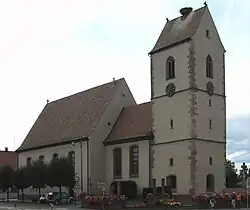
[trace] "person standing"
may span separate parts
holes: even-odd
[[[240,210],[241,204],[241,194],[239,193],[236,197],[236,204],[237,208],[239,208]]]
[[[236,200],[237,198],[235,192],[233,192],[231,198],[231,203],[233,208],[235,209],[236,205]]]

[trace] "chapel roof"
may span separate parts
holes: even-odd
[[[110,134],[104,143],[110,143],[115,141],[116,142],[130,139],[134,139],[143,137],[150,137],[151,135],[153,119],[152,118],[152,104],[151,102],[147,102],[142,104],[136,105],[132,105],[123,109],[121,113]]]
[[[87,138],[92,133],[103,114],[107,108],[109,103],[117,90],[124,79],[123,78],[118,80],[101,85],[75,94],[49,103],[47,103],[32,127],[26,137],[17,151],[24,151],[48,145],[52,145],[70,142],[80,138]]]

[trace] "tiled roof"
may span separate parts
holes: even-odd
[[[111,132],[109,136],[105,141],[105,143],[132,138],[140,137],[150,135],[150,133],[152,129],[152,106],[151,102],[147,102],[139,105],[134,105],[124,108],[121,113]]]
[[[47,104],[41,113],[31,129],[23,142],[17,151],[20,151],[43,146],[56,144],[74,140],[81,138],[88,137],[94,129],[105,111],[109,103],[116,91],[119,86],[124,79],[120,79],[85,91],[60,99]]]
[[[154,47],[149,54],[153,54],[155,52],[160,51],[160,50],[171,46],[186,40],[192,37],[195,33],[198,28],[199,25],[204,12],[207,7],[205,6],[203,7],[193,11],[185,18],[181,16],[170,21],[166,23]]]
[[[12,167],[15,170],[17,167],[17,153],[10,151],[0,151],[0,167],[5,166],[7,165]]]

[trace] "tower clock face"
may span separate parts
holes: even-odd
[[[213,83],[209,81],[208,83],[207,81],[207,91],[210,96],[212,96],[214,93],[214,88]]]
[[[171,97],[175,94],[176,88],[175,84],[171,83],[169,83],[166,88],[166,95],[169,97]]]

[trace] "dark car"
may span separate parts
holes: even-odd
[[[39,200],[39,203],[52,203],[57,205],[60,204],[69,204],[73,202],[74,198],[69,196],[68,195],[67,193],[63,192],[62,191],[61,196],[60,198],[60,193],[58,192],[51,192],[46,195],[42,195]]]
[[[47,203],[47,195],[43,195],[45,194],[41,195],[41,196],[38,200],[39,205],[40,204],[44,204]]]

